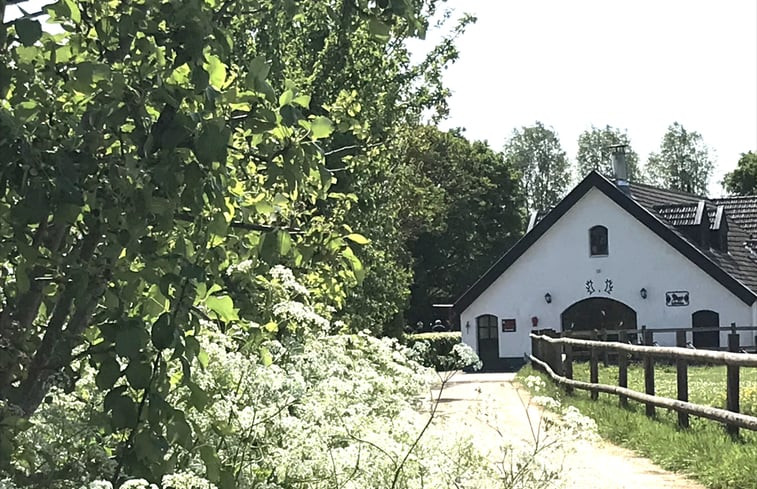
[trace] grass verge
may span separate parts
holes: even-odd
[[[553,397],[562,403],[575,406],[584,414],[593,418],[597,423],[600,435],[604,438],[648,457],[663,468],[688,475],[712,489],[757,489],[757,433],[743,430],[740,439],[735,440],[726,434],[722,425],[712,421],[691,417],[691,427],[687,430],[679,430],[676,424],[677,413],[658,408],[656,420],[645,417],[643,405],[630,401],[629,409],[619,408],[617,397],[600,393],[598,401],[592,401],[587,391],[576,391],[571,395],[567,395],[545,375],[526,365],[518,374],[517,378],[521,380],[530,375],[540,376],[547,384],[546,391],[537,394]],[[707,386],[715,383],[719,376],[714,367],[699,367],[690,373],[691,385],[700,385],[690,397],[693,402],[709,402],[697,398],[707,395]],[[614,383],[612,367],[600,370],[600,383]],[[661,395],[672,395],[667,392],[663,375],[657,392]],[[629,387],[639,389],[632,381],[638,374],[632,375],[629,370]],[[577,365],[575,378],[581,378],[583,371],[581,366]],[[709,398],[719,399],[718,392]],[[718,386],[724,391],[725,382]]]

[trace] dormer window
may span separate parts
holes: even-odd
[[[590,256],[594,257],[597,256],[606,256],[609,254],[608,249],[608,231],[606,227],[599,225],[593,227],[589,229],[590,247]]]

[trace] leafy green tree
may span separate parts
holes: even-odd
[[[653,183],[665,188],[703,195],[707,194],[707,188],[714,166],[709,149],[705,144],[701,135],[693,131],[687,131],[679,122],[674,122],[668,129],[662,141],[659,152],[650,154],[646,168],[649,176]]]
[[[60,35],[43,31],[35,12],[5,23],[0,30],[0,212],[0,441],[0,465],[11,459],[14,437],[55,386],[70,391],[85,364],[96,369],[95,383],[104,398],[98,428],[119,440],[110,477],[116,483],[124,472],[157,480],[177,462],[163,457],[172,443],[200,450],[210,481],[231,488],[232,469],[219,463],[215,447],[204,444],[187,421],[186,409],[204,410],[211,400],[193,375],[207,358],[196,338],[206,321],[213,321],[248,353],[269,364],[271,355],[261,347],[263,340],[295,338],[302,333],[295,322],[277,322],[259,287],[228,272],[241,267],[252,278],[281,262],[294,268],[319,302],[341,308],[349,285],[357,283],[365,271],[353,249],[366,240],[344,222],[356,196],[334,189],[334,170],[329,167],[327,148],[341,137],[353,138],[364,129],[358,110],[345,101],[350,93],[326,94],[316,100],[298,84],[281,76],[288,60],[259,39],[270,36],[275,45],[277,30],[249,31],[261,19],[276,19],[295,31],[308,8],[320,8],[322,3],[192,0],[181,2],[103,2],[92,0],[60,0],[47,7],[51,20],[63,27]],[[326,54],[338,61],[339,41],[363,34],[380,40],[386,50],[393,38],[422,33],[426,3],[361,2],[348,22],[343,15],[333,34],[338,46]],[[184,405],[171,404],[166,399],[179,385],[188,391]],[[342,11],[355,7],[351,2],[340,2]],[[254,42],[239,42],[253,31]],[[291,42],[307,42],[291,34]]]
[[[729,193],[740,195],[755,195],[757,192],[757,153],[750,151],[742,154],[738,162],[737,168],[733,171],[725,175],[724,180],[724,186]]]
[[[638,162],[638,154],[631,148],[629,137],[625,131],[606,125],[603,129],[592,126],[590,130],[586,130],[579,136],[576,162],[579,179],[593,170],[611,178],[614,174],[612,162],[612,154],[608,147],[615,145],[623,144],[627,146],[625,158],[628,169],[628,178],[632,181],[642,181],[642,176]]]
[[[333,190],[356,195],[356,200],[345,216],[339,207],[326,209],[369,240],[355,252],[365,267],[363,282],[348,291],[345,307],[336,314],[353,330],[369,329],[376,334],[398,335],[404,323],[403,312],[407,307],[412,279],[412,261],[407,245],[407,234],[418,230],[404,220],[412,220],[414,224],[424,223],[432,212],[424,210],[429,201],[423,196],[434,189],[408,191],[407,182],[416,171],[397,156],[405,151],[408,138],[404,135],[418,125],[423,116],[442,117],[447,111],[446,101],[447,91],[442,82],[443,69],[459,56],[453,41],[474,18],[461,18],[452,33],[431,50],[427,57],[416,64],[410,62],[410,53],[400,38],[407,33],[394,32],[395,39],[388,44],[384,42],[381,26],[369,23],[349,37],[334,36],[333,12],[316,7],[308,10],[299,28],[273,44],[282,51],[281,79],[300,79],[309,86],[314,100],[332,100],[329,116],[345,131],[330,140],[325,147],[328,168],[338,179]],[[360,12],[349,2],[343,2],[339,22],[360,23]],[[325,40],[316,44],[323,52],[311,60],[308,44],[303,45],[300,39],[326,35]],[[312,63],[319,67],[319,82],[315,84],[307,72]],[[284,32],[283,25],[280,29],[260,28],[255,32]],[[434,2],[424,4],[426,14],[433,12]]]
[[[529,210],[546,209],[556,204],[567,189],[570,182],[569,162],[556,133],[552,128],[545,127],[542,123],[537,121],[533,126],[516,129],[507,143],[504,150],[506,161],[521,173]]]
[[[412,133],[405,156],[406,166],[419,169],[414,179],[407,179],[407,187],[425,191],[430,216],[421,216],[426,225],[407,222],[405,228],[418,230],[407,235],[412,253],[414,278],[408,319],[414,323],[419,320],[427,321],[440,312],[432,309],[432,303],[453,301],[465,290],[505,251],[521,236],[524,228],[525,201],[518,173],[502,154],[491,149],[486,142],[468,142],[459,131],[443,132],[433,127],[426,126],[415,129]]]

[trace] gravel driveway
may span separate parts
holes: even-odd
[[[460,419],[466,415],[470,424],[464,428],[475,430],[476,444],[484,450],[497,446],[505,435],[513,443],[534,443],[529,418],[537,424],[541,414],[539,408],[531,404],[528,417],[524,406],[527,394],[522,390],[516,389],[513,373],[500,373],[472,374],[458,373],[450,380],[442,394],[438,420],[434,424],[434,429],[450,432],[459,430]],[[588,442],[583,441],[567,450],[563,465],[566,469],[560,474],[565,487],[572,489],[582,488],[621,489],[659,488],[664,489],[706,489],[702,485],[681,475],[672,473],[657,466],[648,459],[637,456],[631,451],[600,440]],[[495,403],[497,415],[502,422],[499,432],[492,428],[490,419],[474,419],[471,413],[478,412],[483,403]]]

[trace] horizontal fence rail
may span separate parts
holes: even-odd
[[[641,334],[644,345],[635,345],[617,341],[585,340],[567,337],[554,337],[554,331],[537,334],[531,333],[532,353],[528,355],[534,366],[548,374],[552,379],[563,386],[567,392],[577,389],[590,391],[592,399],[597,400],[599,392],[619,396],[620,406],[627,406],[628,399],[644,403],[646,414],[651,417],[655,416],[655,408],[665,408],[678,412],[678,424],[682,427],[689,427],[689,414],[724,423],[728,432],[735,436],[740,428],[757,431],[757,417],[739,413],[739,389],[740,367],[757,367],[757,355],[740,352],[739,337],[732,325],[728,339],[728,351],[693,350],[686,347],[686,329],[676,329],[676,347],[651,346],[653,333],[649,330],[630,330]],[[688,397],[688,365],[692,362],[726,366],[726,409],[690,403]],[[676,365],[677,400],[655,395],[655,378],[654,367],[655,359],[662,359]],[[618,374],[618,385],[600,384],[598,380],[599,352],[604,354],[606,364],[609,351],[617,354]],[[641,358],[644,372],[644,393],[628,389],[628,359],[634,355]],[[590,367],[590,382],[573,380],[574,349],[589,349]],[[626,336],[625,331],[620,331],[621,340]]]
[[[704,332],[722,332],[745,331],[753,331],[757,332],[757,326],[734,326],[700,327],[685,327],[658,328],[648,329],[656,333],[674,333],[682,331],[697,333]],[[606,329],[586,330],[582,329],[565,331],[565,334],[581,336],[591,334],[595,331],[601,331],[611,335],[620,333],[635,334],[641,334],[645,327],[641,328],[611,329]]]
[[[704,362],[721,365],[736,365],[744,367],[757,367],[757,355],[742,353],[738,353],[704,350],[692,350],[684,348],[635,345],[611,341],[603,341],[583,340],[571,338],[553,338],[546,336],[538,336],[544,341],[555,344],[581,346],[600,350],[621,351],[633,354],[646,355],[654,357],[672,359],[683,359],[698,362]]]
[[[646,394],[626,388],[602,384],[595,384],[571,379],[558,375],[550,368],[548,364],[530,355],[531,361],[542,367],[551,378],[559,383],[576,388],[593,392],[602,392],[626,397],[642,403],[653,403],[655,406],[702,417],[717,421],[736,425],[743,428],[757,431],[757,417],[736,413],[723,409],[715,408]]]

